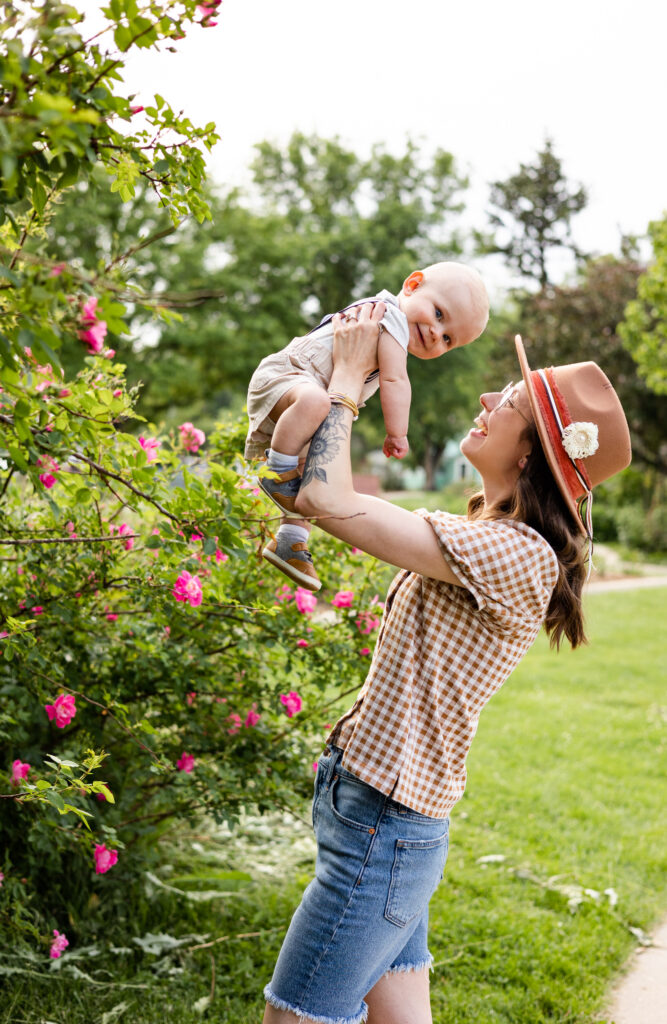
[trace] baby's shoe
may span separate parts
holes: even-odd
[[[321,586],[321,582],[314,567],[313,560],[305,542],[290,543],[278,534],[276,538],[269,541],[263,552],[263,557],[290,578],[304,588],[313,591],[318,591]]]
[[[295,510],[295,503],[301,483],[301,477],[297,468],[283,473],[277,473],[272,477],[259,477],[258,483],[263,492],[271,499],[286,517],[297,518],[303,518]]]

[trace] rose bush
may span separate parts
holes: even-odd
[[[80,16],[72,6],[8,4],[2,32],[3,158],[0,164],[0,377],[0,880],[0,926],[8,943],[28,942],[47,957],[67,957],[66,947],[93,926],[95,906],[127,902],[134,884],[160,857],[159,839],[179,820],[235,820],[243,806],[288,808],[312,786],[312,764],[340,691],[352,692],[362,681],[366,666],[362,636],[380,624],[371,567],[366,558],[324,538],[317,546],[325,597],[291,588],[258,557],[267,531],[276,526],[241,456],[244,424],[228,422],[205,434],[193,423],[168,433],[141,422],[125,384],[122,357],[125,302],[156,304],[122,275],[122,258],[92,274],[79,267],[75,251],[54,262],[42,254],[43,228],[61,193],[103,166],[112,189],[129,198],[139,175],[148,179],[176,222],[185,215],[205,217],[203,152],[216,140],[213,124],[199,130],[160,99],[142,111],[145,128],[135,129],[133,97],[118,94],[123,56],[132,46],[172,45],[192,24],[210,29],[217,4],[155,2],[140,10],[135,0],[110,0],[107,30],[86,41],[79,30]],[[65,376],[57,353],[73,345],[81,351],[77,370]]]

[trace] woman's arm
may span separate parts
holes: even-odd
[[[332,405],[331,411],[314,436],[311,442],[295,510],[308,517],[317,517],[319,528],[395,566],[460,586],[464,585],[445,560],[434,531],[423,518],[380,499],[357,493],[353,488],[350,455],[350,442],[353,414],[345,405]],[[358,321],[346,321],[338,314],[334,319],[334,370],[329,390],[348,395],[357,403],[366,376],[377,364],[376,360],[379,322],[384,312],[383,304],[379,303],[375,307],[363,306]]]

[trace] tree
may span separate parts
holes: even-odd
[[[552,141],[547,139],[532,164],[520,164],[520,171],[506,180],[492,183],[490,199],[493,208],[489,213],[490,223],[497,233],[496,237],[477,236],[481,251],[488,254],[499,253],[505,256],[509,265],[523,277],[537,281],[543,290],[549,283],[549,261],[551,253],[557,249],[570,250],[578,260],[584,255],[572,240],[570,222],[586,205],[587,195],[583,186],[569,183],[563,172],[560,159],[554,154]]]
[[[637,364],[641,376],[652,391],[662,395],[667,394],[667,214],[660,220],[649,224],[649,233],[653,247],[653,261],[639,278],[637,286],[637,297],[629,302],[625,310],[625,319],[619,326],[619,333],[628,351]]]

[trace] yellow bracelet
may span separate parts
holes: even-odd
[[[358,418],[359,412],[358,406],[350,396],[339,393],[332,392],[328,392],[332,404],[339,404],[343,405],[352,411],[355,419]]]

